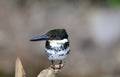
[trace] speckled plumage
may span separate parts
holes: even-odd
[[[45,48],[45,52],[48,57],[48,59],[52,61],[52,64],[54,64],[53,60],[54,61],[55,60],[59,60],[61,65],[63,59],[67,57],[66,56],[69,54],[70,50],[69,43],[68,35],[65,29],[54,29],[49,31],[44,35],[42,35],[34,38],[29,41],[39,41],[46,40]]]
[[[46,41],[46,46],[45,50],[46,54],[47,55],[49,60],[63,60],[65,57],[66,59],[66,57],[70,51],[69,42],[67,38],[66,40],[68,41],[64,41],[65,39],[61,40],[58,40],[55,42],[51,44],[50,45],[51,42],[50,41]],[[54,39],[54,41],[55,41],[55,40]]]

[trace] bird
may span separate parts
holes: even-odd
[[[63,59],[65,59],[69,53],[70,52],[70,48],[69,44],[70,44],[69,40],[68,35],[65,29],[54,29],[50,30],[46,33],[42,35],[40,35],[29,40],[32,41],[46,41],[45,46],[45,52],[48,58],[51,62],[54,69],[55,63],[54,65],[54,61],[58,61],[60,66],[63,62]]]

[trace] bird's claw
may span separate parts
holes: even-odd
[[[58,64],[60,65],[51,65],[51,68],[55,69],[53,70],[57,69],[61,69],[65,66],[62,64]]]

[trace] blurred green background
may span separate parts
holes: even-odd
[[[120,22],[120,0],[0,0],[0,77],[14,77],[15,65],[15,61],[17,57],[20,57],[27,75],[27,77],[37,77],[37,76],[41,70],[50,66],[50,62],[47,58],[44,52],[44,41],[42,42],[33,42],[35,43],[28,41],[33,37],[42,34],[46,33],[48,30],[58,28],[65,28],[67,31],[69,35],[71,51],[70,55],[64,60],[65,64],[65,66],[63,70],[58,74],[58,77],[120,77]]]

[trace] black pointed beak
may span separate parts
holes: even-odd
[[[31,39],[30,41],[37,41],[48,40],[49,38],[49,36],[45,35],[40,35],[42,36],[38,36]]]

